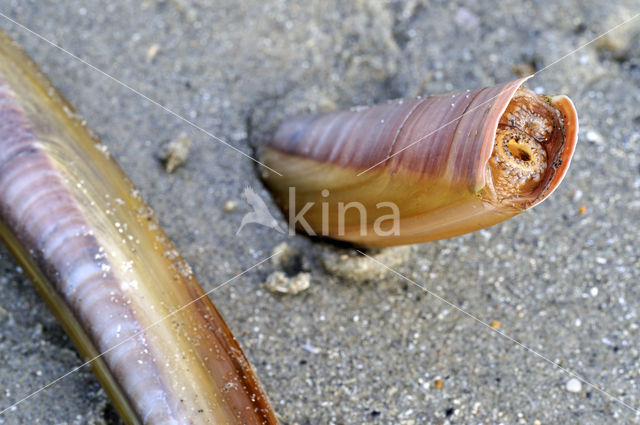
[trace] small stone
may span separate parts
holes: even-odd
[[[499,321],[495,320],[493,320],[490,325],[492,329],[497,330],[499,330],[501,325],[501,323]]]
[[[439,390],[443,388],[443,382],[440,378],[436,378],[434,381],[434,388]]]
[[[581,391],[582,390],[582,386],[581,382],[577,379],[573,378],[566,382],[566,390],[573,393],[577,393]]]
[[[322,352],[321,348],[317,347],[314,346],[308,343],[305,343],[301,345],[301,348],[313,354],[318,354]]]
[[[230,212],[234,211],[237,207],[237,202],[233,200],[228,200],[224,203],[223,210],[225,212]]]
[[[190,146],[190,139],[183,134],[180,135],[180,136],[164,145],[161,149],[159,157],[164,161],[166,172],[172,173],[174,170],[185,162],[187,158]]]
[[[594,143],[600,143],[603,141],[603,137],[600,134],[593,130],[590,130],[586,132],[585,137],[587,141]]]
[[[160,49],[160,45],[155,43],[148,48],[148,49],[146,53],[146,59],[147,63],[151,63],[159,51]]]

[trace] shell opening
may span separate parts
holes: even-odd
[[[493,152],[489,162],[489,168],[497,201],[510,203],[517,208],[526,208],[543,195],[552,177],[555,158],[562,149],[565,139],[562,115],[545,97],[521,87],[516,93],[500,119],[496,133]]]

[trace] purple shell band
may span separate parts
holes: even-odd
[[[166,397],[166,393],[142,333],[134,336],[141,331],[134,312],[127,306],[127,298],[120,288],[120,281],[113,273],[103,249],[71,196],[60,172],[48,157],[41,142],[37,140],[12,91],[5,83],[0,82],[0,218],[25,245],[30,247],[31,254],[52,279],[56,290],[66,301],[91,338],[100,353],[108,351],[103,357],[122,387],[126,388],[137,411],[144,412],[145,423],[178,423]]]
[[[285,153],[363,170],[380,163],[388,172],[411,171],[430,177],[438,177],[447,171],[472,187],[484,186],[484,171],[481,166],[486,163],[490,156],[499,119],[517,89],[527,78],[494,86],[451,95],[434,96],[418,100],[395,101],[388,104],[373,106],[364,110],[355,110],[303,117],[293,117],[283,122],[270,142],[269,147]]]

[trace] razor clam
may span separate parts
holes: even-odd
[[[500,85],[455,94],[399,101],[363,109],[289,118],[284,120],[264,149],[262,159],[266,165],[280,171],[282,176],[264,170],[263,178],[289,219],[290,226],[310,234],[324,236],[365,246],[379,247],[423,242],[455,236],[496,224],[538,204],[552,193],[566,173],[577,141],[578,123],[575,108],[568,97],[538,95],[522,86],[524,78]]]
[[[0,234],[61,322],[85,360],[104,354],[92,362],[93,369],[124,420],[130,424],[276,424],[277,419],[251,365],[220,315],[196,281],[190,270],[151,214],[149,208],[101,143],[89,131],[70,106],[32,62],[8,36],[0,32]]]

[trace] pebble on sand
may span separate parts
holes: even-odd
[[[172,173],[174,170],[185,162],[187,158],[190,146],[190,140],[186,135],[182,134],[180,136],[162,146],[159,154],[160,158],[165,164],[165,169],[168,173]]]
[[[577,393],[581,391],[582,387],[581,383],[578,379],[574,378],[573,378],[566,382],[566,390],[573,393]]]

